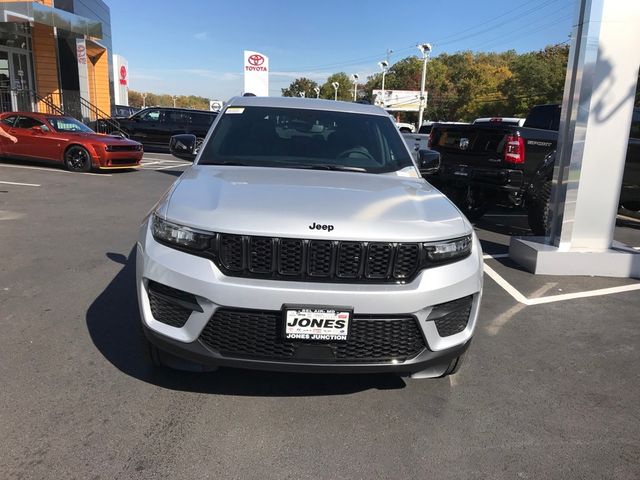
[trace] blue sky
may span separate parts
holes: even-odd
[[[322,83],[328,75],[340,71],[359,74],[362,79],[378,70],[377,61],[384,59],[386,50],[392,48],[391,62],[419,53],[415,46],[419,41],[433,44],[433,55],[463,50],[498,51],[513,49],[519,52],[535,50],[568,40],[575,13],[575,0],[420,0],[411,2],[371,1],[335,1],[181,0],[166,1],[150,0],[106,0],[111,10],[114,53],[122,55],[129,60],[130,89],[155,93],[192,94],[224,100],[243,91],[243,50],[255,50],[270,56],[270,95],[276,95],[295,78],[305,76]]]

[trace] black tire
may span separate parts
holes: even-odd
[[[549,230],[551,218],[550,211],[550,207],[551,187],[552,181],[549,179],[535,184],[527,199],[527,213],[529,226],[534,235],[541,236],[546,236]]]
[[[447,368],[440,378],[443,378],[452,375],[456,374],[460,369],[464,362],[465,354],[460,355],[462,356],[457,357],[452,360]]]
[[[491,201],[482,190],[475,190],[468,187],[466,188],[458,188],[447,193],[450,198],[469,220],[474,221],[479,219],[488,211],[491,206]]]
[[[64,162],[65,166],[69,171],[76,172],[89,172],[92,167],[92,160],[90,154],[84,147],[77,145],[73,145],[67,149],[64,156]]]

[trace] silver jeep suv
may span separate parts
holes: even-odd
[[[137,286],[142,324],[155,363],[181,368],[213,368],[220,366],[303,372],[394,372],[419,378],[444,376],[455,372],[470,342],[478,315],[482,286],[482,251],[470,224],[448,199],[425,181],[390,117],[380,108],[361,104],[296,98],[245,97],[232,99],[212,126],[194,162],[170,188],[142,224],[137,249]],[[193,152],[196,137],[181,135],[172,140],[173,153],[182,157]]]

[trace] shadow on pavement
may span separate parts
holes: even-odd
[[[104,357],[122,372],[140,380],[168,389],[212,394],[254,396],[304,396],[349,394],[371,389],[387,390],[405,388],[405,381],[393,374],[346,375],[298,374],[276,373],[224,368],[212,373],[196,373],[153,368],[147,356],[146,341],[141,329],[135,286],[135,261],[136,251],[135,246],[128,256],[109,252],[106,256],[123,267],[89,307],[86,316],[87,327],[92,340]]]

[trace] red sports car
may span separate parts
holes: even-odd
[[[98,134],[72,117],[34,113],[9,112],[0,115],[0,125],[4,130],[17,138],[18,142],[12,143],[8,138],[0,137],[0,156],[4,157],[61,162],[71,171],[86,172],[92,169],[111,169],[134,168],[139,166],[143,153],[142,145],[135,141],[111,135]]]

